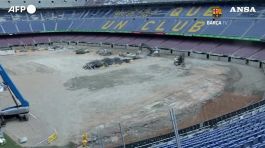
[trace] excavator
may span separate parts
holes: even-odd
[[[5,89],[2,90],[9,91],[15,104],[16,105],[12,106],[0,110],[0,127],[5,125],[6,124],[5,119],[16,117],[23,121],[27,121],[28,120],[29,108],[29,102],[25,99],[24,98],[19,91],[8,75],[4,68],[0,64],[0,76],[2,77],[3,83],[2,83]],[[0,95],[0,99],[2,99],[1,97],[1,93]]]
[[[143,51],[143,47],[144,48],[148,49],[149,53],[146,55],[151,56],[160,56],[160,49],[158,48],[153,48],[148,45],[144,43],[141,43],[140,46],[139,50],[142,51]]]

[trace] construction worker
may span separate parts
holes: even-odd
[[[87,147],[88,143],[88,135],[85,131],[82,135],[82,145],[83,147]]]

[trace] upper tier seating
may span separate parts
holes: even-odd
[[[221,2],[220,6],[223,11],[221,18],[217,19],[222,25],[209,25],[209,21],[213,20],[212,11],[213,5],[206,4],[204,5],[196,5],[192,6],[188,5],[180,5],[176,6],[172,5],[161,5],[139,6],[110,7],[90,8],[80,8],[48,9],[38,10],[35,14],[31,15],[26,13],[18,14],[8,13],[2,9],[0,12],[0,34],[17,34],[24,33],[49,32],[64,32],[69,31],[80,32],[126,32],[130,33],[134,32],[151,33],[160,33],[191,36],[192,35],[212,36],[223,37],[260,40],[265,38],[265,32],[264,28],[265,18],[265,3],[258,3],[248,4],[248,6],[254,6],[256,11],[257,12],[245,13],[234,13],[229,11],[233,5],[223,4]],[[235,6],[245,6],[246,4],[239,3]]]

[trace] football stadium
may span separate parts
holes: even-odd
[[[34,148],[45,147],[79,148],[83,147],[108,148],[121,147],[126,148],[254,148],[265,148],[265,22],[265,2],[260,0],[104,0],[6,0],[0,2],[0,148],[30,147]]]

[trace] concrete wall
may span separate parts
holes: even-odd
[[[262,67],[260,67],[264,70],[263,71],[265,75],[265,61],[262,62]]]
[[[252,61],[250,60],[248,65],[251,66],[258,68],[259,68],[260,64],[260,62],[256,61]]]
[[[91,44],[84,42],[78,42],[77,45],[80,46],[91,46]]]
[[[128,49],[134,49],[138,50],[139,48],[139,46],[128,46],[127,50]]]
[[[85,46],[85,44],[89,46],[96,47],[102,47],[102,44],[98,43],[83,43]]]
[[[71,42],[68,44],[73,46],[78,45],[76,42]]]
[[[64,42],[53,42],[53,45],[56,46],[64,45],[68,45],[68,43]]]
[[[170,49],[160,49],[160,54],[163,55],[169,55],[173,55],[173,52],[172,53],[172,54],[171,54],[170,50],[171,51]]]
[[[196,53],[192,52],[190,56],[190,57],[194,58],[203,59],[207,59],[207,54]]]
[[[111,48],[111,44],[102,44],[101,47],[104,48]]]
[[[210,55],[209,57],[209,61],[210,60],[220,61],[220,57],[218,56]]]
[[[114,45],[113,48],[124,49],[126,49],[126,45]]]
[[[246,60],[245,59],[231,58],[231,62],[239,64],[246,64]]]
[[[182,55],[184,52],[185,56],[188,56],[188,52],[181,51],[175,50],[174,49],[173,54],[178,55]]]
[[[210,55],[209,58],[210,60],[214,60],[219,61],[228,62],[228,57],[224,57],[215,55]]]

